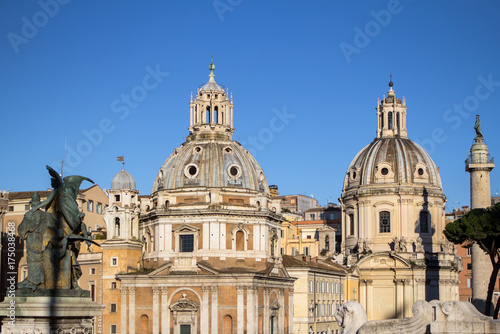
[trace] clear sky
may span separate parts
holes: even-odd
[[[126,170],[133,175],[142,194],[150,194],[156,174],[165,160],[188,136],[190,93],[208,80],[210,53],[214,54],[216,81],[233,91],[236,132],[234,138],[253,153],[265,172],[269,183],[278,185],[280,193],[314,195],[323,206],[329,201],[338,203],[345,173],[353,157],[376,136],[376,102],[388,91],[389,73],[393,74],[394,88],[398,97],[406,96],[408,109],[407,124],[409,137],[427,150],[440,170],[449,209],[469,204],[469,176],[463,167],[475,135],[473,127],[476,113],[481,115],[482,129],[492,156],[500,157],[500,1],[310,1],[228,0],[206,1],[76,1],[60,0],[22,1],[0,1],[0,97],[2,147],[0,165],[0,188],[12,191],[41,190],[51,187],[46,163],[58,170],[67,149],[64,173],[90,177],[103,188],[109,188],[113,176],[122,169],[117,156],[125,155]],[[500,189],[499,165],[491,174],[492,194]]]

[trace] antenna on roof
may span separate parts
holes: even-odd
[[[61,165],[61,171],[60,176],[63,177],[63,173],[64,161],[66,159],[67,147],[67,138],[65,138],[64,153],[63,160],[62,158]]]

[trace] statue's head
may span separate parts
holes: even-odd
[[[367,321],[367,317],[366,312],[358,302],[350,301],[343,304],[339,307],[334,315],[334,317],[341,327],[344,328],[344,334],[354,333]]]
[[[32,195],[30,203],[32,208],[38,205],[39,203],[40,205],[40,197],[36,192]]]

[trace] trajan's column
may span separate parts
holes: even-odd
[[[475,141],[471,148],[469,157],[466,161],[466,171],[470,173],[470,201],[471,209],[491,207],[490,177],[490,173],[494,166],[493,158],[490,159],[487,145],[484,143],[484,139],[480,127],[479,115],[477,115],[474,128],[476,131]],[[485,313],[485,302],[487,298],[487,294],[489,279],[492,269],[492,265],[488,256],[480,248],[477,244],[473,243],[472,248],[472,295],[473,303],[480,312]]]

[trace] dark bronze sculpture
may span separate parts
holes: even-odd
[[[31,209],[27,212],[18,228],[18,232],[21,238],[26,240],[28,267],[28,277],[18,285],[18,289],[32,291],[53,290],[57,289],[68,290],[80,290],[77,282],[82,273],[77,260],[81,241],[85,241],[89,247],[91,243],[97,244],[89,238],[86,226],[83,222],[84,214],[79,211],[76,199],[80,185],[84,180],[94,183],[90,179],[80,176],[68,176],[62,179],[56,171],[47,166],[51,179],[53,190],[45,201],[41,202],[39,197],[36,193],[32,196]]]
[[[476,137],[483,137],[482,131],[481,131],[479,115],[476,115],[476,121],[474,127],[474,128],[476,132]]]

